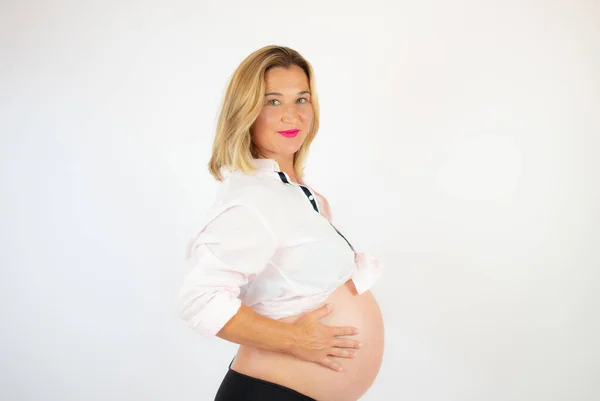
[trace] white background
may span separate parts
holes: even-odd
[[[322,109],[322,126],[311,150],[306,179],[329,199],[342,233],[366,250],[379,253],[386,263],[386,276],[372,289],[384,313],[386,336],[384,361],[378,379],[362,400],[592,401],[600,399],[599,305],[600,231],[600,4],[596,1],[423,1],[415,2],[277,1],[1,1],[0,5],[0,191],[0,400],[135,400],[211,400],[237,347],[218,338],[204,341],[178,318],[175,297],[182,281],[184,248],[214,197],[216,184],[206,169],[219,106],[230,74],[249,53],[267,44],[290,45],[314,65]]]

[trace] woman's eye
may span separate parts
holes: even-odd
[[[277,99],[272,99],[266,102],[268,103],[266,104],[276,106],[274,105],[279,105],[279,100]],[[297,102],[302,104],[307,103],[308,103],[308,99],[304,97],[297,99]]]

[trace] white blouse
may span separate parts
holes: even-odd
[[[257,169],[252,175],[225,167],[220,168],[224,179],[220,184],[216,199],[198,233],[191,238],[187,248],[184,280],[178,294],[180,317],[203,337],[213,337],[237,312],[242,303],[262,315],[275,319],[296,315],[319,306],[337,288],[351,278],[359,294],[368,290],[382,274],[383,268],[379,258],[356,251],[330,221],[326,200],[310,187],[292,182],[273,159],[254,159],[253,164]]]

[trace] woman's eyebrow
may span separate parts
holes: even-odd
[[[268,92],[270,93],[265,93],[265,96],[273,95],[278,96],[283,96],[283,94],[275,92]],[[306,94],[310,94],[310,91],[300,91],[302,92],[298,92],[298,95]]]

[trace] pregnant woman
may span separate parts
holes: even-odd
[[[303,180],[304,163],[319,126],[319,109],[312,66],[297,52],[287,47],[267,46],[249,55],[240,65],[231,78],[223,103],[209,167],[211,173],[220,183],[216,199],[200,229],[188,245],[184,281],[179,292],[180,316],[203,337],[217,336],[240,346],[216,394],[215,401],[356,401],[369,389],[379,371],[383,355],[384,333],[381,312],[370,290],[383,272],[378,258],[357,251],[333,224],[327,200]]]

